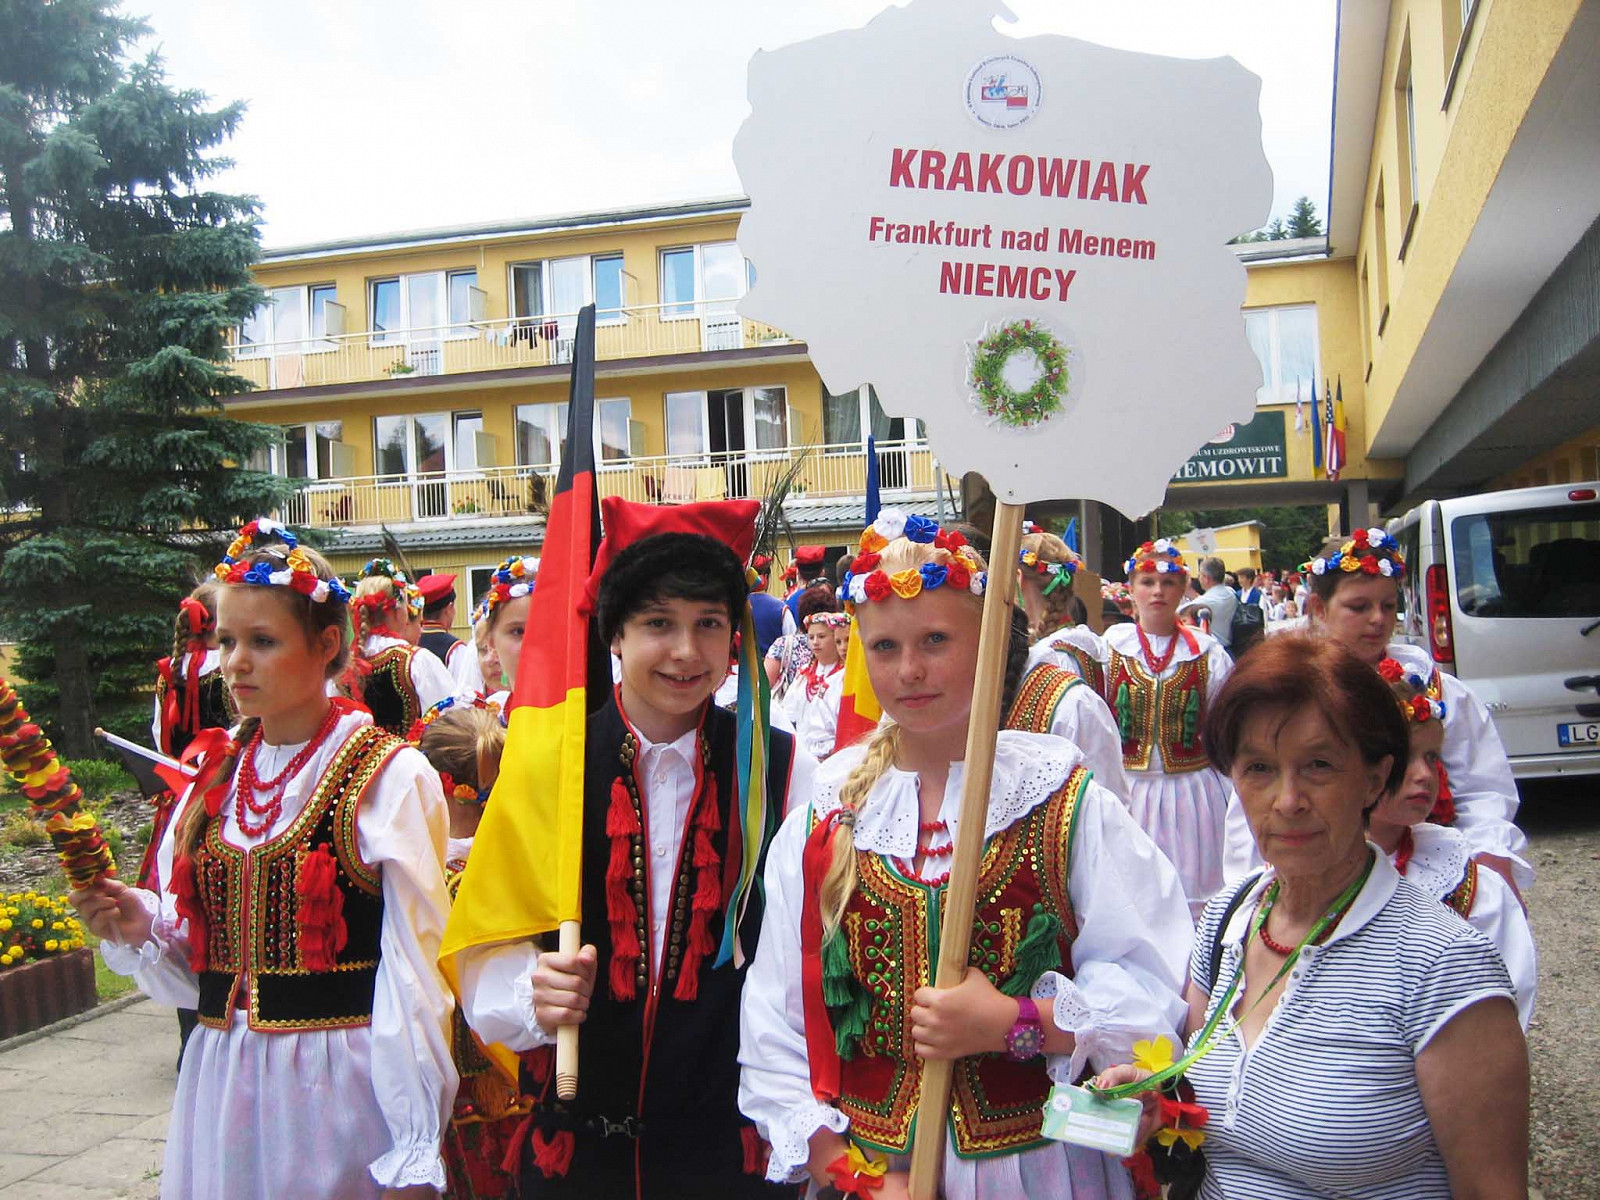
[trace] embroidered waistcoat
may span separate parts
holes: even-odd
[[[388,646],[370,658],[371,673],[363,679],[361,700],[371,712],[376,726],[403,738],[422,713],[422,706],[411,677],[411,662],[417,650],[408,645]]]
[[[1099,692],[1104,693],[1105,668],[1096,658],[1083,648],[1063,639],[1051,643],[1050,648],[1054,651],[1068,655],[1075,663],[1082,678]]]
[[[196,891],[205,916],[205,946],[199,977],[199,1020],[212,1028],[226,1028],[238,989],[245,986],[249,1029],[271,1031],[349,1028],[370,1024],[378,963],[383,909],[380,871],[362,860],[358,850],[356,820],[364,795],[402,741],[366,725],[352,734],[334,756],[301,813],[274,839],[245,851],[223,841],[220,817],[209,820],[200,846],[192,856]],[[312,882],[330,877],[339,903],[330,923],[328,885]]]
[[[865,1030],[849,1057],[842,1057],[839,1107],[850,1119],[852,1138],[885,1153],[906,1153],[911,1141],[921,1085],[922,1061],[913,1051],[909,1000],[918,988],[931,984],[938,952],[935,933],[946,891],[906,877],[883,855],[857,851],[858,885],[842,921],[853,979],[871,998]],[[969,961],[1004,991],[1024,996],[1043,970],[1054,969],[1071,977],[1071,947],[1078,931],[1067,888],[1075,812],[1091,773],[1080,765],[1049,799],[990,839],[982,858]],[[957,1154],[971,1158],[1013,1153],[1042,1145],[1042,1114],[1051,1086],[1043,1056],[1021,1064],[996,1053],[961,1058],[955,1065],[949,1120]],[[1020,963],[1019,950],[1035,922],[1054,917],[1054,945]]]
[[[1153,746],[1160,751],[1161,770],[1167,774],[1181,774],[1201,769],[1209,765],[1201,737],[1207,694],[1209,670],[1205,656],[1179,662],[1172,676],[1158,680],[1138,660],[1113,650],[1107,667],[1105,696],[1118,723],[1125,769],[1142,772],[1151,769]]]
[[[1478,865],[1476,860],[1469,859],[1461,881],[1442,898],[1442,902],[1464,919],[1469,918],[1473,910],[1478,888]]]
[[[1085,679],[1053,664],[1040,663],[1026,674],[1003,724],[1006,729],[1038,733],[1051,733],[1055,714],[1065,696],[1073,687],[1085,685]]]
[[[179,757],[199,731],[206,728],[230,728],[239,720],[221,670],[216,668],[199,676],[199,724],[197,729],[188,729],[167,720],[169,694],[175,697],[176,713],[184,713],[188,679],[170,658],[162,658],[157,665],[156,700],[158,711],[163,714],[161,733],[162,752],[174,757]]]

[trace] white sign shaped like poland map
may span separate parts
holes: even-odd
[[[924,420],[932,449],[947,471],[982,473],[1000,499],[1016,504],[1059,497],[1097,498],[1134,517],[1160,504],[1172,473],[1223,425],[1251,418],[1262,372],[1245,336],[1241,312],[1246,274],[1227,241],[1265,223],[1273,184],[1261,143],[1260,80],[1231,58],[1187,60],[1113,49],[1064,36],[1007,37],[994,24],[1009,13],[998,0],[915,0],[882,13],[861,29],[834,33],[754,56],[749,71],[750,114],[734,142],[735,162],[751,202],[738,236],[756,276],[740,311],[802,339],[830,392],[872,383],[888,413]]]

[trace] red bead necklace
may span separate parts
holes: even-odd
[[[256,755],[263,742],[262,730],[258,727],[243,753],[238,772],[235,815],[240,829],[246,836],[255,837],[266,833],[281,815],[284,793],[287,783],[299,773],[321,746],[338,722],[341,712],[340,706],[330,704],[322,722],[313,737],[274,778],[264,781],[258,779],[255,766]],[[259,791],[273,793],[266,802],[257,802],[254,793]],[[251,814],[262,819],[258,825],[250,820]]]
[[[913,871],[913,863],[906,860],[900,860],[901,869],[906,876],[917,880],[928,886],[936,888],[942,886],[948,882],[950,875],[947,871],[936,877],[926,878]],[[919,847],[919,851],[925,860],[949,858],[953,853],[953,840],[936,846]],[[947,824],[942,819],[919,823],[919,835],[932,835],[947,832]]]
[[[1165,653],[1158,659],[1142,626],[1135,624],[1136,632],[1142,655],[1151,672],[1158,677],[1172,662],[1179,644],[1179,633],[1175,630]]]
[[[1277,898],[1277,886],[1275,882],[1269,895],[1264,901],[1264,910],[1258,931],[1262,944],[1273,953],[1286,958],[1296,954],[1296,947],[1283,945],[1270,937],[1266,931],[1267,918]],[[1337,928],[1340,922],[1354,900],[1353,895],[1351,901],[1338,911],[1311,944],[1319,945],[1325,942]]]

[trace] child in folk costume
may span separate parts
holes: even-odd
[[[216,582],[208,579],[181,601],[171,656],[159,660],[152,724],[152,745],[170,757],[179,758],[203,729],[211,728],[228,729],[235,723],[236,713],[221,671],[215,633]],[[156,865],[158,851],[176,808],[177,796],[166,790],[153,800],[152,831],[136,878],[138,887],[156,892],[160,886]],[[193,1008],[179,1008],[180,1058],[197,1021]]]
[[[1442,759],[1447,703],[1428,695],[1428,676],[1387,657],[1379,663],[1378,672],[1388,683],[1409,723],[1410,759],[1402,785],[1382,799],[1370,815],[1367,837],[1390,857],[1398,872],[1468,921],[1494,943],[1510,975],[1521,1024],[1526,1031],[1533,1009],[1537,980],[1536,950],[1527,917],[1509,883],[1494,870],[1481,869],[1461,831],[1429,820],[1438,801],[1443,774]]]
[[[848,629],[850,619],[846,614],[824,610],[813,611],[805,619],[805,631],[812,654],[812,661],[800,672],[785,698],[785,705],[799,743],[806,752],[820,761],[833,752],[842,693],[844,662],[839,653],[835,631],[841,627]]]
[[[435,655],[446,667],[455,682],[454,694],[469,697],[476,696],[484,690],[484,683],[475,648],[456,637],[452,630],[457,612],[455,586],[457,575],[436,573],[423,576],[417,583],[417,588],[423,599],[422,630],[418,644]]]
[[[474,609],[471,617],[472,623],[473,644],[478,660],[481,677],[484,681],[483,693],[488,696],[504,689],[505,685],[498,655],[489,636],[489,626],[485,619],[487,612],[487,592]]]
[[[490,585],[474,617],[475,628],[482,628],[504,685],[497,681],[494,689],[488,692],[488,700],[504,713],[508,704],[511,685],[515,682],[523,639],[527,630],[532,594],[536,586],[539,564],[538,557],[515,556],[502,561],[491,576]]]
[[[498,1070],[457,1009],[454,1020],[452,1047],[461,1082],[444,1145],[448,1200],[489,1200],[515,1194],[516,1178],[501,1165],[531,1102],[514,1082]],[[449,837],[445,860],[446,883],[453,899],[459,886],[482,813],[498,772],[506,731],[498,713],[481,696],[473,700],[447,700],[424,716],[413,731],[415,742],[438,772],[449,811]]]
[[[1358,529],[1346,543],[1308,564],[1309,594],[1307,612],[1309,632],[1337,640],[1375,668],[1388,657],[1425,679],[1428,696],[1444,703],[1442,756],[1449,801],[1436,819],[1461,831],[1478,862],[1501,874],[1519,893],[1531,886],[1535,873],[1523,856],[1528,840],[1514,822],[1520,798],[1505,749],[1486,706],[1463,681],[1437,668],[1425,650],[1392,640],[1406,565],[1395,538],[1380,529]],[[1242,806],[1234,799],[1228,810],[1227,874],[1230,879],[1244,876],[1259,859]]]
[[[1081,676],[1099,693],[1103,690],[1103,645],[1097,635],[1081,620],[1075,619],[1073,608],[1073,579],[1083,560],[1058,537],[1041,531],[1024,535],[1019,550],[1019,601],[1027,615],[1032,646],[1029,667],[1045,660]]]
[[[1178,1029],[1190,924],[1175,872],[1114,796],[1092,781],[1078,750],[1056,737],[1002,730],[997,744],[977,914],[972,930],[942,930],[942,937],[972,937],[972,969],[953,990],[929,988],[937,951],[928,918],[942,906],[960,807],[962,764],[976,675],[985,567],[969,546],[925,519],[886,510],[865,533],[847,585],[874,690],[890,720],[865,742],[842,750],[820,767],[808,802],[792,810],[767,857],[767,913],[757,958],[746,985],[741,1026],[741,1105],[771,1144],[768,1179],[826,1185],[880,1197],[902,1197],[924,1059],[958,1059],[949,1114],[919,1114],[949,1124],[941,1193],[950,1200],[999,1196],[1132,1197],[1130,1178],[1115,1158],[1043,1139],[1041,1118],[1053,1078],[1076,1079],[1086,1065],[1120,1062],[1135,1041]],[[858,1173],[862,1151],[890,1157],[880,1183]]]
[[[354,596],[355,649],[348,677],[352,692],[372,711],[374,722],[381,728],[403,737],[427,709],[456,692],[455,681],[438,657],[419,647],[423,601],[420,591],[387,559],[374,559],[365,565]]]
[[[1215,693],[1232,668],[1231,658],[1214,637],[1179,622],[1177,611],[1186,587],[1187,569],[1180,554],[1167,538],[1144,543],[1124,565],[1138,620],[1109,627],[1102,638],[1106,648],[1104,695],[1117,721],[1128,785],[1129,808],[1135,820],[1174,863],[1195,916],[1222,884],[1227,806],[1231,789],[1226,778],[1210,766],[1200,738],[1208,696]]]
[[[520,1184],[524,1197],[716,1197],[721,1200],[782,1195],[763,1182],[760,1139],[736,1109],[738,1003],[747,961],[714,965],[735,938],[750,953],[760,927],[760,889],[737,895],[738,863],[759,862],[771,834],[742,823],[740,800],[748,782],[739,778],[736,717],[710,702],[728,667],[734,630],[747,608],[746,567],[758,504],[742,501],[651,507],[610,498],[603,503],[604,535],[587,595],[602,640],[621,661],[621,678],[612,697],[588,718],[582,839],[582,950],[569,956],[523,941],[471,947],[459,953],[462,1009],[476,1034],[518,1052],[550,1047],[558,1026],[581,1025],[581,1074],[575,1101],[555,1103],[548,1048],[537,1055],[546,1094],[533,1118]],[[802,785],[810,774],[788,735],[773,732],[767,744],[766,803],[776,815],[787,809],[791,768]]]
[[[73,895],[113,971],[130,975],[159,1002],[198,1007],[201,1022],[183,1058],[168,1135],[161,1190],[168,1199],[426,1197],[444,1185],[439,1138],[457,1087],[448,1034],[451,999],[435,963],[448,905],[441,866],[447,824],[437,775],[418,752],[373,726],[369,713],[324,688],[345,666],[350,650],[347,592],[324,561],[264,518],[243,528],[219,567],[218,632],[222,667],[244,720],[231,743],[205,758],[160,849],[161,893],[140,892],[109,878]]]

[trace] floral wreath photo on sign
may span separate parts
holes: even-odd
[[[967,384],[973,404],[992,424],[1023,430],[1042,424],[1063,411],[1082,371],[1067,343],[1041,321],[1021,317],[986,329],[980,338],[968,346]]]

